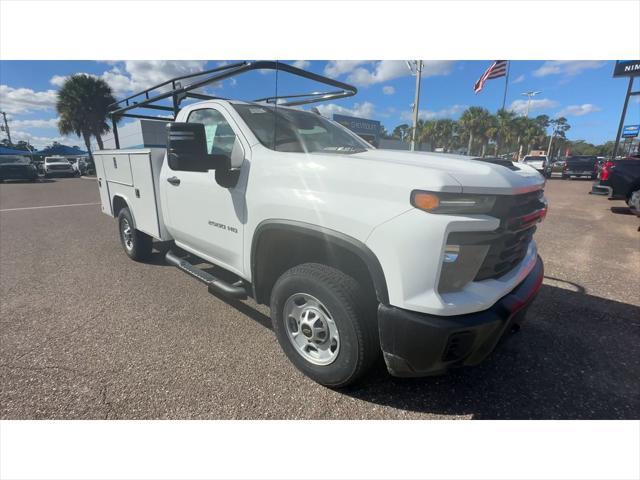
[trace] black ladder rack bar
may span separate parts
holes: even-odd
[[[282,99],[293,99],[278,104],[285,106],[296,106],[349,97],[357,93],[357,87],[286,64],[274,61],[264,61],[248,62],[244,61],[231,64],[204,71],[173,78],[123,99],[110,105],[110,115],[112,123],[116,148],[120,148],[117,127],[117,121],[123,117],[159,120],[164,118],[128,113],[134,109],[151,109],[173,112],[173,118],[167,118],[168,121],[174,120],[177,115],[182,101],[187,98],[206,100],[221,98],[192,91],[208,85],[254,70],[273,70],[282,71],[340,89],[326,92],[312,92],[308,94],[299,94],[267,97],[253,101],[258,102],[276,103]],[[184,80],[195,78],[207,75],[207,77],[184,86],[182,84]],[[158,105],[157,102],[172,98],[172,106]],[[153,92],[160,89],[167,91]],[[140,97],[144,97],[139,100],[134,100]]]

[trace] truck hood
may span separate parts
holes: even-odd
[[[406,166],[407,170],[424,169],[446,174],[457,182],[462,193],[511,194],[519,194],[537,190],[543,187],[545,180],[534,168],[521,163],[515,163],[509,167],[480,160],[473,160],[473,157],[425,152],[410,152],[406,151],[377,149],[350,155],[351,158],[397,165],[401,169]]]

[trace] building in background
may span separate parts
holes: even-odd
[[[375,147],[379,146],[382,127],[379,121],[337,114],[333,114],[333,120],[347,128]]]

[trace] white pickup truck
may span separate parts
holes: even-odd
[[[215,277],[170,249],[166,260],[206,284],[211,292],[238,298],[252,297],[256,302],[270,306],[274,330],[282,349],[297,368],[319,383],[336,388],[358,381],[381,353],[392,376],[436,375],[457,366],[474,365],[486,358],[506,332],[518,328],[543,279],[543,267],[531,236],[546,213],[543,177],[530,166],[497,160],[487,161],[460,156],[375,149],[342,126],[315,113],[284,106],[284,96],[258,103],[206,98],[178,109],[180,95],[187,97],[202,81],[185,88],[174,78],[168,92],[152,97],[145,91],[141,103],[125,100],[114,107],[116,121],[144,103],[173,97],[176,117],[167,127],[167,148],[117,149],[94,153],[103,212],[117,218],[123,250],[135,261],[150,257],[154,238],[226,270],[226,280]],[[236,69],[274,68],[337,86],[339,82],[274,62],[234,63]],[[214,70],[210,82],[229,74],[229,70]],[[338,96],[349,96],[356,90],[350,87]],[[320,99],[338,97],[335,92]],[[289,105],[305,103],[294,99]]]

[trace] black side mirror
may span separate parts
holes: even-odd
[[[200,123],[192,123],[172,122],[167,124],[168,142],[167,141],[169,167],[173,170],[199,171],[204,172],[216,168],[219,163],[215,157],[208,154],[206,138],[204,125]]]

